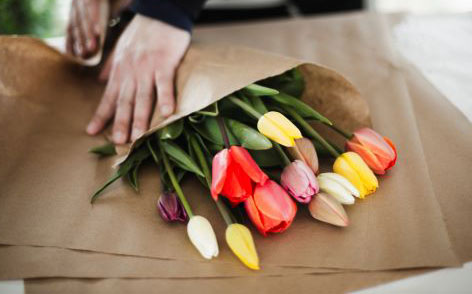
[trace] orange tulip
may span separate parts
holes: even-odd
[[[377,132],[369,128],[363,128],[354,132],[354,136],[350,140],[346,142],[346,149],[358,153],[367,164],[375,173],[380,175],[385,173],[388,169],[394,166],[397,158],[397,154],[395,146],[388,138],[380,136]]]
[[[249,197],[245,202],[245,208],[248,215],[252,222],[262,235],[266,236],[269,233],[281,232],[287,229],[291,224],[297,212],[297,207],[295,203],[283,188],[275,182],[271,180],[267,180],[264,184],[257,184],[253,196]]]

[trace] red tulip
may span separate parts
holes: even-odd
[[[248,215],[252,222],[262,235],[266,236],[269,233],[275,233],[284,231],[290,226],[297,212],[297,207],[295,203],[283,188],[275,182],[270,179],[263,184],[257,184],[253,196],[249,197],[245,202],[245,208]]]
[[[355,152],[360,155],[370,168],[377,174],[384,174],[389,169],[394,166],[397,158],[397,153],[394,145],[387,137],[383,137],[373,130],[369,128],[363,128],[354,132],[353,138],[346,142],[346,150]]]
[[[237,146],[232,146],[228,149],[224,149],[216,154],[213,159],[212,166],[212,179],[211,192],[213,199],[217,200],[219,194],[229,199],[232,204],[235,205],[246,200],[250,196],[253,194],[253,189],[254,183],[264,184],[268,178],[266,174],[262,171],[245,148]]]

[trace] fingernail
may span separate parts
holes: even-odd
[[[99,25],[95,25],[94,28],[94,33],[97,35],[101,34],[100,33],[100,26]]]
[[[126,136],[123,132],[119,131],[117,132],[115,132],[113,138],[115,142],[115,143],[120,144],[122,144],[126,142]]]
[[[94,135],[96,132],[96,124],[94,122],[90,122],[87,127],[86,130],[87,133],[91,135]]]
[[[78,55],[82,55],[82,47],[79,43],[75,43],[75,50],[77,54],[78,52]]]
[[[88,39],[86,43],[86,45],[89,50],[93,50],[94,48],[93,40],[89,39]]]
[[[172,112],[173,111],[171,106],[167,105],[163,105],[160,109],[162,115],[165,116],[169,116]]]

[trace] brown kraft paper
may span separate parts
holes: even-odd
[[[185,226],[168,226],[159,220],[154,207],[159,188],[153,166],[142,172],[142,192],[135,197],[125,184],[117,184],[93,207],[88,204],[88,195],[108,176],[111,159],[99,160],[83,151],[101,142],[99,138],[91,138],[84,135],[83,129],[103,89],[84,73],[78,74],[70,68],[75,66],[61,63],[59,56],[47,53],[47,49],[36,49],[37,54],[41,54],[42,68],[34,67],[34,60],[27,60],[32,68],[24,69],[18,68],[24,79],[20,87],[10,75],[2,75],[2,102],[9,107],[2,116],[2,123],[9,127],[3,138],[9,138],[8,144],[2,143],[3,153],[10,156],[1,170],[0,241],[6,244],[30,244],[92,250],[104,252],[193,260],[198,259],[198,255],[185,238]],[[374,127],[392,138],[397,144],[401,155],[396,169],[381,181],[381,187],[377,193],[348,210],[353,226],[342,230],[314,221],[302,208],[292,228],[285,233],[264,239],[256,235],[256,242],[263,264],[368,269],[450,265],[455,262],[439,208],[434,198],[419,144],[409,144],[418,140],[406,124],[412,115],[405,100],[406,90],[400,82],[400,77],[390,76],[384,62],[367,62],[369,53],[351,46],[342,53],[348,56],[338,62],[350,60],[343,69],[350,73],[357,64],[356,79],[369,86],[364,95],[378,112],[373,114]],[[208,200],[207,192],[194,181],[187,181],[185,188],[199,214],[209,216],[219,236],[224,232],[216,212]],[[363,32],[364,42],[375,36],[375,28],[368,30],[362,24],[353,27]],[[221,257],[213,262],[234,260],[220,238]],[[308,54],[304,59],[330,61],[339,58],[337,50],[322,59]],[[20,49],[7,59],[11,65],[22,54]],[[389,114],[387,108],[367,97],[374,97],[388,102]],[[25,73],[36,78],[40,77],[48,72],[48,78],[28,81]],[[341,22],[336,29],[353,29],[352,25]],[[20,126],[13,123],[19,115],[24,123]],[[286,35],[296,26],[284,25]],[[402,120],[398,124],[394,114],[403,114]],[[328,52],[319,47],[318,54]],[[199,36],[202,43],[205,36],[203,32]]]

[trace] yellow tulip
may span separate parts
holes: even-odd
[[[261,116],[258,121],[257,127],[260,133],[264,134],[267,137],[280,144],[285,146],[290,147],[294,146],[294,139],[302,138],[302,135],[299,129],[288,119],[282,114],[278,112],[274,111],[270,111]]]
[[[333,168],[334,172],[343,176],[346,178],[356,187],[359,192],[359,197],[364,198],[365,196],[375,192],[378,187],[378,181],[371,169],[367,165],[361,157],[357,153],[351,152],[345,152],[338,157],[334,163]]]
[[[259,270],[259,259],[251,233],[248,228],[241,224],[233,223],[227,227],[225,235],[226,235],[226,241],[233,252],[248,268],[255,270]]]

